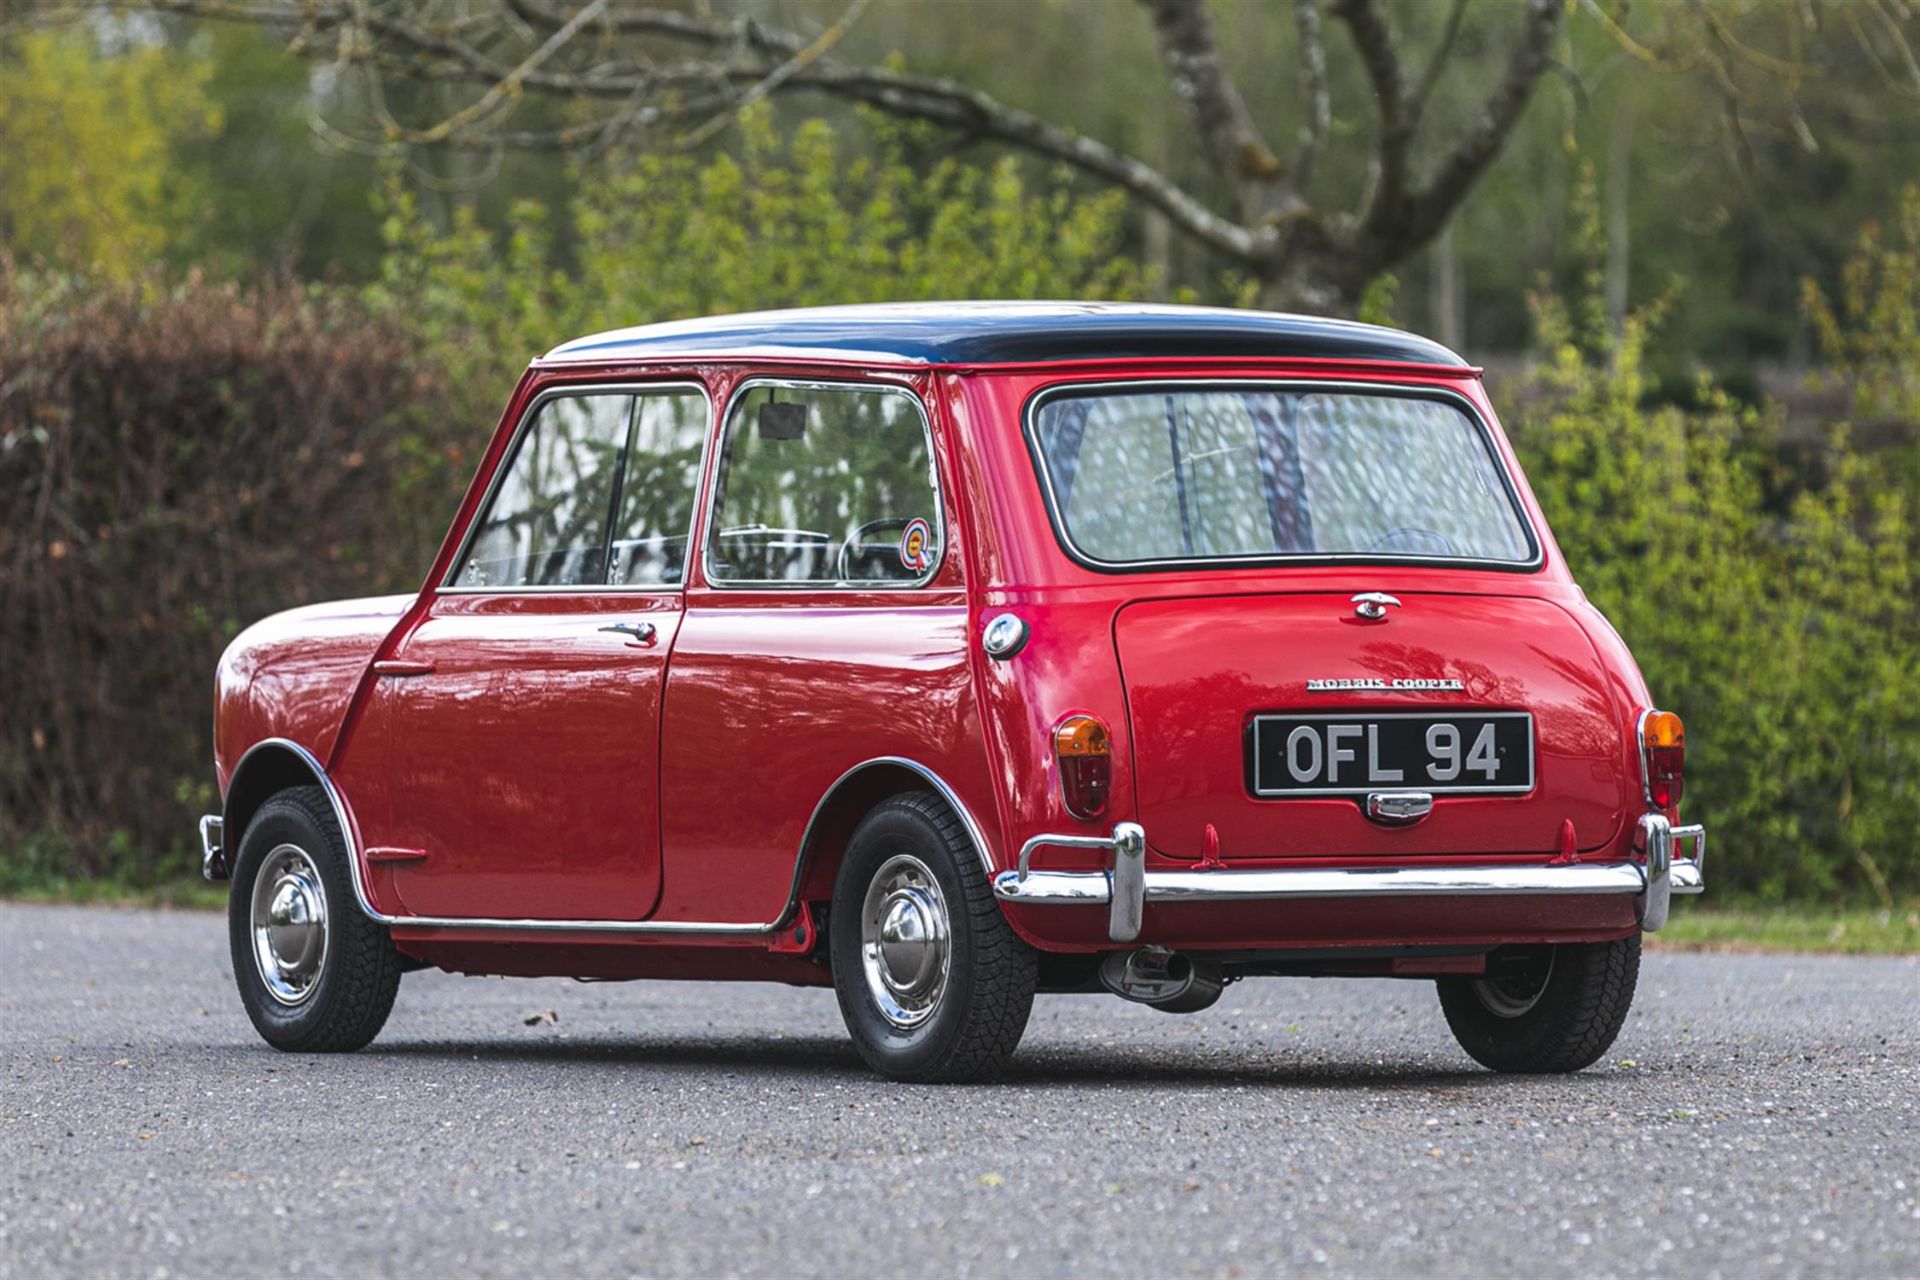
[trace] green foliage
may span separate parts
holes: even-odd
[[[36,254],[104,280],[127,280],[172,244],[192,213],[191,190],[172,161],[171,149],[179,139],[219,132],[220,112],[206,95],[206,64],[165,47],[135,49],[103,58],[82,30],[23,33],[0,47],[0,246],[19,256]]]
[[[1371,280],[1361,294],[1354,317],[1361,322],[1384,325],[1394,325],[1394,306],[1399,288],[1399,278],[1391,273],[1385,273]]]
[[[516,203],[502,237],[462,210],[446,230],[435,229],[394,173],[382,193],[387,253],[380,281],[370,292],[377,308],[406,316],[476,397],[469,411],[497,404],[524,362],[568,337],[607,328],[684,317],[802,305],[963,298],[1128,299],[1144,295],[1149,283],[1138,264],[1120,251],[1124,202],[1116,192],[1090,198],[1074,194],[1063,174],[1036,190],[1011,159],[983,169],[946,158],[919,169],[906,158],[907,135],[883,130],[877,156],[854,154],[824,121],[807,122],[783,141],[763,110],[743,117],[737,156],[642,155],[621,171],[583,170],[573,175],[576,194],[563,209],[530,200]],[[551,228],[562,220],[574,227],[573,269],[555,267]]]
[[[1891,237],[1875,223],[1863,229],[1858,250],[1841,271],[1842,287],[1836,304],[1811,276],[1801,281],[1805,306],[1829,366],[1827,380],[1848,388],[1860,413],[1920,420],[1920,185],[1909,185],[1902,192]]]
[[[1837,430],[1825,450],[1826,480],[1798,482],[1778,511],[1771,510],[1779,415],[1741,406],[1703,379],[1691,407],[1649,407],[1644,360],[1659,312],[1630,316],[1616,333],[1592,298],[1573,307],[1536,299],[1536,323],[1548,357],[1531,391],[1542,400],[1512,414],[1515,442],[1565,555],[1590,599],[1609,616],[1637,656],[1657,704],[1679,711],[1689,724],[1687,812],[1708,821],[1719,853],[1711,872],[1717,890],[1785,897],[1875,898],[1886,904],[1920,887],[1920,664],[1914,662],[1920,615],[1913,461],[1863,458]],[[1883,336],[1835,328],[1849,342],[1878,348]]]

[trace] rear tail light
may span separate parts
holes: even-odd
[[[1096,819],[1106,811],[1111,782],[1111,737],[1107,726],[1096,717],[1076,714],[1062,721],[1055,731],[1055,750],[1058,760],[1063,794],[1067,809],[1074,817],[1086,820]]]
[[[1670,712],[1650,710],[1642,715],[1640,725],[1642,759],[1649,802],[1657,809],[1672,809],[1679,804],[1683,792],[1685,764],[1685,733],[1681,718]]]

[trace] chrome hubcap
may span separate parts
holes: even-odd
[[[931,870],[920,859],[905,854],[889,858],[869,884],[861,916],[863,966],[869,991],[877,1008],[890,1024],[906,1030],[924,1021],[934,1013],[946,985],[951,954],[949,921],[944,897]]]
[[[298,1005],[310,997],[322,972],[328,945],[327,900],[324,885],[310,856],[296,845],[281,844],[268,853],[255,880],[251,902],[251,923],[255,966],[269,994],[282,1005]]]
[[[1474,980],[1473,988],[1482,1005],[1491,1013],[1504,1018],[1518,1018],[1533,1009],[1543,995],[1553,970],[1555,948],[1546,947],[1543,953],[1535,951],[1509,956],[1497,956],[1490,962],[1488,976]]]

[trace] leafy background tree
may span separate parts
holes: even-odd
[[[0,239],[17,255],[35,254],[84,267],[106,280],[127,280],[179,241],[178,225],[195,218],[192,185],[173,163],[177,152],[196,139],[217,135],[223,123],[220,108],[206,90],[214,68],[210,62],[160,45],[107,51],[84,31],[35,31],[10,42],[0,85]]]

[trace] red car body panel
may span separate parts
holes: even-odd
[[[970,629],[961,591],[887,592],[826,603],[815,593],[694,590],[672,665],[660,767],[667,888],[661,919],[761,923],[780,918],[792,892],[796,858],[815,808],[840,778],[869,760],[906,759],[932,770],[983,812],[991,812],[967,657]],[[839,697],[845,689],[860,689],[860,697]]]
[[[1572,820],[1582,858],[1625,859],[1640,785],[1632,718],[1649,700],[1627,650],[1575,587],[1472,369],[1442,365],[1324,360],[1149,358],[955,366],[861,355],[746,351],[639,360],[576,356],[537,362],[518,387],[419,594],[290,611],[244,632],[222,662],[216,726],[221,787],[249,746],[274,737],[300,743],[325,765],[347,811],[372,907],[386,916],[487,917],[487,927],[393,925],[402,949],[455,970],[826,981],[788,935],[806,904],[824,902],[862,794],[935,777],[970,821],[991,869],[1008,870],[1028,838],[1044,833],[1105,834],[1119,818],[1145,824],[1148,867],[1191,868],[1213,826],[1221,858],[1240,866],[1540,865],[1562,854],[1562,823]],[[931,418],[946,527],[938,573],[920,590],[740,589],[711,583],[693,554],[684,590],[458,594],[440,590],[529,403],[552,385],[694,380],[707,389],[717,432],[732,390],[745,377],[770,375],[906,385]],[[1031,397],[1061,383],[1181,378],[1328,381],[1446,390],[1469,402],[1488,425],[1540,549],[1539,566],[1515,571],[1410,565],[1280,565],[1103,572],[1075,562],[1056,535],[1022,425]],[[1373,695],[1366,712],[1468,705],[1531,711],[1539,750],[1535,789],[1525,796],[1441,797],[1429,819],[1401,829],[1370,824],[1350,798],[1259,800],[1247,794],[1239,745],[1249,713],[1353,706],[1349,695],[1302,693],[1305,677],[1457,675],[1467,693]],[[1314,950],[1600,940],[1635,931],[1629,897],[1527,897],[1148,905],[1140,941],[1178,947]],[[1106,813],[1084,822],[1065,810],[1051,730],[1072,713],[1097,715],[1112,729],[1115,770]],[[1105,912],[1006,902],[1001,909],[1029,943],[1056,952],[1110,951]],[[501,920],[784,926],[780,931],[577,936],[498,927]],[[1010,609],[1030,623],[1031,637],[1015,661],[988,661],[978,641],[985,618]],[[1358,623],[1346,598],[1359,590],[1391,590],[1410,606],[1381,624]],[[1035,868],[1097,871],[1106,854],[1054,847],[1034,854]],[[709,445],[692,527],[704,530],[716,459]],[[644,619],[657,629],[644,646],[601,627]]]
[[[1425,853],[1555,853],[1564,821],[1574,821],[1579,847],[1590,851],[1610,844],[1625,815],[1619,757],[1631,711],[1612,706],[1589,642],[1570,617],[1549,599],[1418,593],[1402,571],[1368,572],[1370,588],[1387,590],[1405,603],[1405,615],[1373,622],[1359,619],[1343,591],[1132,602],[1119,612],[1115,628],[1135,734],[1140,817],[1154,848],[1178,858],[1200,859],[1205,826],[1215,825],[1221,858],[1253,860],[1315,856],[1394,856],[1406,850],[1410,830],[1373,824],[1348,797],[1255,798],[1245,786],[1242,742],[1251,713],[1319,712],[1351,708],[1356,694],[1300,691],[1307,678],[1460,679],[1465,690],[1364,695],[1369,714],[1420,713],[1440,708],[1530,711],[1534,718],[1538,777],[1530,795],[1440,796],[1418,832]],[[1514,662],[1517,647],[1533,660]],[[1530,639],[1516,647],[1516,630]]]
[[[446,916],[644,919],[660,894],[658,735],[666,662],[682,615],[678,594],[439,596],[387,656],[431,670],[378,677],[336,775],[354,800],[363,835],[373,846],[419,853],[384,868],[397,913]],[[654,624],[657,638],[645,646],[599,627],[638,619]]]
[[[299,744],[324,763],[331,760],[348,709],[375,653],[416,600],[411,596],[388,596],[318,604],[285,611],[247,627],[230,645],[216,672],[215,761],[218,784],[225,793],[233,770],[248,748],[265,739],[280,738]]]

